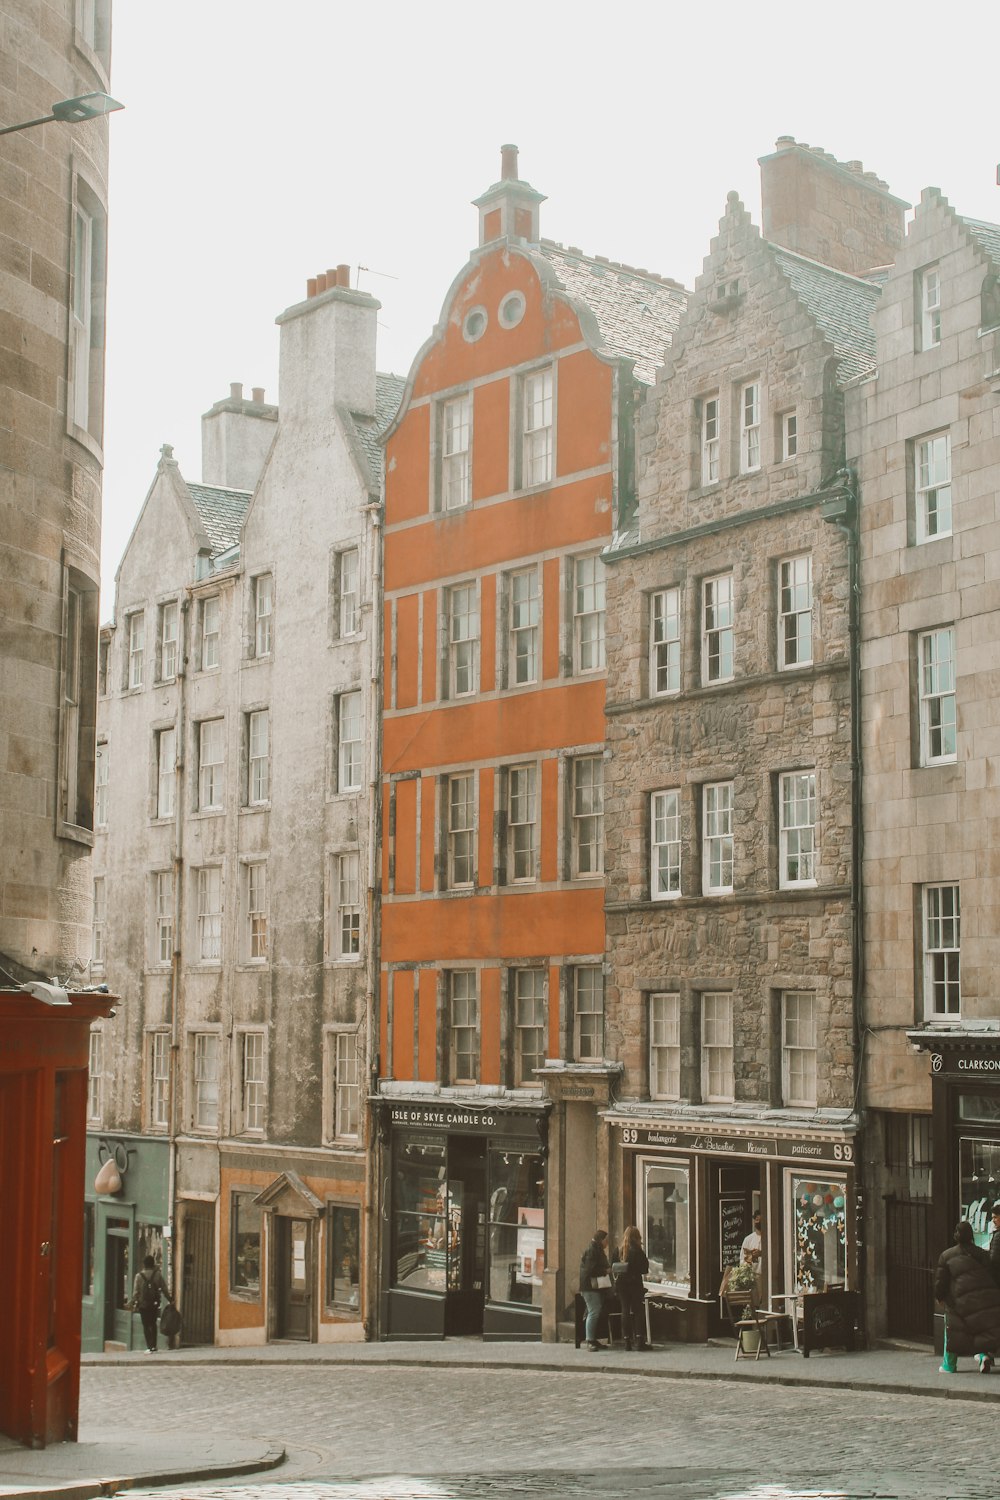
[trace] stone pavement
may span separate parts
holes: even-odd
[[[808,1360],[790,1350],[759,1361],[733,1361],[734,1346],[669,1344],[644,1354],[613,1350],[597,1354],[568,1345],[492,1344],[462,1339],[420,1344],[280,1345],[235,1349],[182,1349],[151,1358],[138,1354],[85,1356],[80,1442],[33,1452],[0,1441],[0,1495],[27,1500],[81,1500],[138,1485],[166,1485],[263,1470],[281,1463],[284,1445],[300,1447],[271,1480],[303,1474],[302,1454],[335,1406],[339,1389],[380,1371],[378,1405],[357,1406],[359,1430],[400,1411],[408,1393],[438,1370],[443,1403],[487,1377],[501,1413],[523,1398],[522,1420],[550,1422],[549,1452],[564,1426],[587,1421],[586,1412],[603,1408],[612,1422],[608,1448],[624,1441],[615,1429],[637,1407],[673,1413],[681,1432],[713,1411],[739,1403],[756,1431],[765,1432],[768,1411],[781,1409],[800,1427],[805,1408],[834,1411],[848,1432],[838,1445],[851,1447],[851,1423],[879,1421],[890,1434],[905,1423],[917,1433],[944,1424],[953,1429],[962,1407],[952,1404],[948,1419],[938,1401],[967,1403],[967,1447],[982,1454],[981,1422],[995,1423],[995,1413],[982,1407],[1000,1400],[1000,1375],[981,1377],[970,1360],[958,1376],[942,1376],[930,1351],[887,1348],[849,1354],[842,1351],[814,1352]],[[334,1473],[364,1475],[368,1454],[337,1439]],[[465,1458],[473,1469],[497,1463],[498,1449],[480,1435]],[[688,1477],[705,1461],[704,1445],[691,1444],[685,1459]],[[709,1450],[732,1441],[732,1417],[721,1419],[720,1438],[709,1440]],[[745,1459],[756,1443],[741,1430],[739,1449]],[[933,1446],[921,1460],[928,1480],[935,1464]],[[933,1398],[925,1420],[920,1415],[915,1397]],[[459,1426],[460,1418],[446,1409],[433,1417]],[[621,1446],[628,1463],[643,1463],[641,1454]],[[328,1473],[333,1449],[326,1447],[319,1468]],[[845,1392],[834,1409],[821,1393]],[[380,1456],[389,1464],[400,1461],[390,1446]],[[982,1493],[981,1484],[972,1483],[956,1493]],[[510,1403],[499,1401],[500,1386],[511,1389]],[[539,1494],[551,1489],[547,1483],[532,1485]],[[622,1417],[610,1415],[621,1402]]]

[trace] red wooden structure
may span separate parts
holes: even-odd
[[[79,1396],[84,1181],[89,1035],[93,1020],[111,1014],[114,998],[102,993],[69,994],[68,1003],[49,1004],[25,992],[0,990],[0,1199],[3,1205],[3,1229],[0,1235],[0,1286],[4,1305],[0,1318],[0,1431],[36,1448],[55,1441],[76,1440]]]

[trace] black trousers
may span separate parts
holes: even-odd
[[[157,1327],[159,1310],[156,1306],[148,1309],[140,1309],[140,1315],[147,1349],[154,1351],[157,1347]]]
[[[637,1291],[630,1288],[619,1288],[619,1300],[621,1309],[623,1338],[627,1346],[635,1343],[643,1346],[646,1341],[645,1312],[644,1303],[645,1298],[643,1289]]]

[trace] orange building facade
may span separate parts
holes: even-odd
[[[632,508],[634,406],[684,306],[681,287],[538,239],[539,194],[517,177],[515,148],[504,147],[502,178],[478,201],[481,244],[450,289],[439,324],[413,365],[398,417],[387,435],[385,467],[381,973],[375,1175],[380,1199],[376,1328],[386,1338],[481,1334],[487,1338],[552,1338],[572,1296],[568,1281],[600,1211],[597,1110],[607,1105],[618,1065],[605,1062],[603,819],[605,661],[603,549]]]

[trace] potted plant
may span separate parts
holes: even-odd
[[[751,1262],[744,1261],[737,1265],[726,1268],[720,1292],[726,1297],[731,1318],[735,1302],[743,1295],[747,1299],[736,1321],[754,1320],[754,1303],[752,1294],[758,1289],[757,1267]],[[756,1353],[760,1342],[760,1332],[756,1326],[745,1327],[741,1329],[734,1326],[741,1349],[744,1353]]]
[[[728,1294],[750,1293],[756,1291],[757,1285],[757,1267],[749,1261],[743,1261],[737,1266],[728,1268],[728,1274],[726,1288]],[[742,1310],[740,1316],[745,1319],[752,1318],[754,1313],[752,1302],[748,1301]]]

